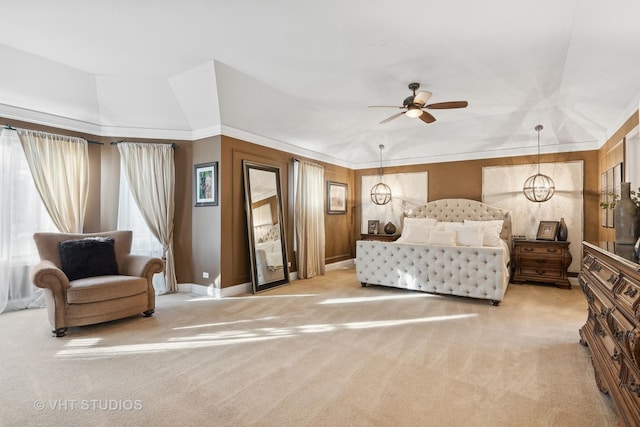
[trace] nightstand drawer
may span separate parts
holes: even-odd
[[[565,274],[562,268],[553,268],[549,266],[539,265],[541,266],[529,265],[520,265],[517,270],[518,274],[525,276],[542,276],[546,279],[562,279],[565,275]]]
[[[531,267],[540,267],[552,269],[562,269],[564,264],[563,260],[560,258],[530,258],[522,257],[518,259],[519,263],[522,267],[526,266]]]
[[[517,254],[525,256],[528,254],[537,255],[542,255],[551,256],[555,255],[559,257],[563,257],[564,251],[562,247],[549,246],[531,245],[523,245],[517,247]]]

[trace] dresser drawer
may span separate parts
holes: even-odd
[[[609,290],[613,290],[614,287],[620,276],[620,272],[619,270],[596,258],[590,254],[586,254],[583,260],[583,265],[594,277],[600,284]]]
[[[638,307],[640,303],[640,284],[636,281],[631,279],[624,275],[621,275],[618,282],[615,287],[614,292],[622,311],[623,309],[630,317],[637,317],[636,313],[640,314]]]
[[[618,376],[622,365],[623,354],[621,348],[617,345],[615,340],[609,333],[609,329],[604,321],[597,319],[594,326],[594,331],[597,337],[597,341],[601,350],[606,356],[604,357],[610,361],[609,366]]]
[[[634,409],[640,407],[640,375],[637,369],[636,369],[624,358],[620,374],[620,393],[611,394],[615,400],[622,400],[617,404],[623,405],[629,408],[635,408],[622,414],[625,419],[623,424],[635,426],[640,425],[640,412]]]
[[[634,358],[632,344],[635,348],[635,336],[633,332],[634,327],[627,319],[625,315],[616,309],[609,311],[607,318],[607,324],[610,334],[616,343],[630,360]]]

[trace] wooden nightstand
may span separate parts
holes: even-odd
[[[398,234],[361,234],[361,239],[364,240],[372,240],[383,241],[392,242],[398,239],[401,236]]]
[[[572,257],[569,251],[570,242],[563,241],[527,240],[513,239],[513,245],[512,262],[514,266],[512,281],[517,282],[529,281],[553,283],[559,287],[565,289],[570,289],[571,285],[568,279],[568,275],[567,270],[572,260]]]

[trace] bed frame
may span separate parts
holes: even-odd
[[[360,240],[356,245],[356,271],[358,279],[364,287],[369,284],[387,286],[439,294],[446,294],[490,300],[493,305],[497,305],[502,301],[509,282],[509,250],[501,247],[477,247],[443,246]],[[427,203],[425,206],[406,211],[404,216],[417,218],[426,217],[434,218],[440,222],[460,222],[466,220],[503,220],[503,227],[500,236],[510,249],[511,235],[511,216],[510,211],[491,206],[481,202],[465,199],[443,199]]]

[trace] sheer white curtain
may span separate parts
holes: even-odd
[[[0,129],[0,300],[0,312],[35,307],[43,307],[45,303],[42,289],[36,287],[30,282],[29,273],[31,268],[40,260],[32,236],[35,231],[57,231],[42,201],[34,183],[21,143],[15,130]]]
[[[167,292],[177,292],[177,283],[175,275],[175,265],[173,249],[174,207],[175,173],[173,151],[172,145],[166,144],[118,143],[118,147],[122,160],[121,165],[125,172],[132,195],[147,225],[153,234],[162,243],[165,261],[165,270],[164,274]]]
[[[146,223],[142,214],[135,201],[126,177],[125,167],[121,167],[120,177],[119,198],[118,221],[117,229],[122,230],[134,230],[132,245],[132,253],[142,255],[152,256],[162,258],[163,256],[163,246],[153,234]],[[166,284],[164,278],[164,273],[156,273],[153,278],[153,285],[157,296],[166,292]]]
[[[302,279],[325,274],[325,238],[324,215],[324,166],[305,161],[300,161],[298,167],[295,206],[296,250],[297,257],[298,277]]]
[[[75,233],[82,233],[88,195],[89,173],[89,165],[87,141],[83,139],[29,130],[19,129],[18,134],[37,189],[50,215],[60,232]]]

